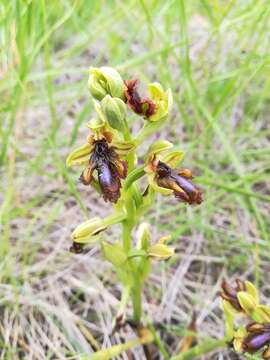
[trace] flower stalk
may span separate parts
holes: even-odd
[[[78,226],[72,233],[73,244],[72,249],[75,253],[82,252],[83,247],[95,244],[100,244],[104,258],[112,264],[123,287],[123,293],[115,323],[125,317],[125,313],[130,297],[133,307],[133,321],[136,325],[137,329],[142,328],[144,317],[142,304],[143,290],[144,283],[151,269],[152,262],[166,260],[174,255],[174,248],[166,244],[170,236],[163,237],[159,240],[151,239],[151,234],[148,223],[139,224],[148,209],[152,207],[157,193],[164,195],[174,195],[174,201],[179,201],[191,205],[199,205],[202,201],[202,192],[191,181],[192,175],[190,170],[178,168],[183,158],[183,152],[172,150],[173,144],[165,140],[159,140],[151,144],[143,158],[143,165],[137,166],[137,151],[143,141],[163,127],[167,120],[172,103],[171,89],[164,90],[160,84],[154,83],[148,85],[149,96],[141,96],[138,80],[123,80],[121,76],[115,69],[108,67],[91,68],[88,86],[90,93],[94,99],[94,107],[97,115],[87,125],[90,131],[85,144],[72,151],[66,162],[67,166],[84,166],[79,180],[86,186],[93,189],[103,196],[104,202],[114,203],[114,213],[104,219],[94,218],[87,221]],[[146,344],[154,340],[153,333],[148,331],[147,339],[139,334],[139,339],[131,343],[100,353],[110,356],[130,347],[134,344]],[[116,242],[112,242],[102,239],[107,229],[117,224],[122,225],[122,239]],[[133,134],[129,122],[128,111],[132,111],[143,124],[137,135]],[[138,226],[136,246],[134,243],[134,231]],[[143,183],[142,178],[147,179]]]

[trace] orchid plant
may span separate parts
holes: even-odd
[[[100,243],[103,255],[113,266],[123,287],[122,297],[115,323],[116,327],[125,321],[125,310],[130,298],[133,305],[133,322],[139,330],[142,326],[142,295],[144,283],[151,269],[152,261],[166,260],[174,255],[174,248],[168,245],[171,236],[166,236],[159,239],[151,239],[149,224],[141,221],[145,214],[153,206],[157,192],[167,196],[173,195],[177,201],[196,206],[202,202],[202,191],[192,183],[192,172],[187,168],[178,168],[183,159],[183,152],[174,148],[172,143],[165,140],[157,140],[150,144],[148,138],[157,132],[166,123],[172,103],[172,94],[170,89],[165,91],[159,83],[152,83],[148,85],[149,97],[143,97],[140,93],[138,80],[123,80],[118,71],[111,67],[91,68],[88,87],[92,96],[96,115],[87,125],[89,131],[85,144],[71,152],[66,161],[68,167],[75,165],[83,167],[79,180],[86,186],[90,187],[101,195],[105,201],[113,204],[114,209],[112,214],[104,218],[94,217],[81,224],[73,231],[71,251],[75,253],[82,252],[85,245]],[[122,224],[122,239],[118,242],[111,243],[102,237],[107,228],[116,224]],[[132,129],[129,119],[128,111],[135,114],[143,120],[143,125],[137,134],[132,133]],[[137,150],[141,144],[146,139],[149,146],[139,166],[137,159]],[[154,340],[149,336],[149,332],[143,331],[143,336],[139,335],[141,345]],[[133,239],[135,227],[137,228],[136,245]]]

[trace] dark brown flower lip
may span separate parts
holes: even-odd
[[[222,291],[219,292],[219,295],[225,300],[229,302],[234,309],[238,311],[242,311],[243,310],[239,302],[237,297],[237,293],[240,291],[246,291],[246,287],[244,282],[239,279],[236,279],[236,286],[235,288],[230,285],[224,278],[221,285]]]
[[[133,80],[125,80],[125,92],[126,101],[131,110],[132,110],[139,115],[145,116],[147,118],[151,116],[155,113],[156,107],[155,103],[150,99],[148,98],[141,98],[137,90],[138,85],[139,81],[135,79],[131,79]]]
[[[95,140],[93,143],[93,150],[87,168],[83,172],[80,177],[81,182],[85,185],[91,184],[93,177],[93,172],[96,171],[98,176],[98,181],[100,189],[103,195],[104,200],[109,202],[116,203],[120,196],[121,183],[120,179],[124,179],[127,175],[127,165],[125,161],[121,160],[116,152],[112,146],[111,147],[105,138],[100,140]]]
[[[180,170],[175,170],[171,169],[168,165],[160,161],[159,161],[156,168],[156,180],[159,186],[173,190],[175,197],[181,201],[191,204],[199,204],[203,201],[202,197],[202,193],[190,180],[192,176],[191,172],[184,168],[185,171]]]

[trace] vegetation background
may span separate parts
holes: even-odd
[[[197,325],[200,336],[222,337],[224,327],[218,291],[222,277],[249,279],[259,285],[263,301],[270,305],[269,261],[270,143],[270,94],[270,5],[268,0],[127,0],[58,0],[2,0],[0,4],[0,95],[0,215],[1,219],[0,266],[0,359],[78,359],[81,353],[89,354],[99,347],[108,347],[132,336],[132,332],[127,330],[111,336],[112,322],[119,303],[120,288],[109,264],[103,262],[98,245],[82,256],[69,253],[71,231],[83,220],[96,215],[103,216],[112,210],[93,191],[78,184],[78,171],[65,169],[65,158],[71,149],[82,143],[86,136],[84,125],[94,111],[87,89],[88,67],[106,65],[115,66],[125,78],[138,78],[145,82],[158,81],[173,90],[174,106],[170,121],[159,136],[180,145],[186,152],[185,165],[199,175],[196,181],[204,190],[204,203],[192,209],[171,199],[158,197],[155,207],[146,219],[152,224],[153,240],[171,231],[177,252],[169,262],[156,264],[144,291],[144,308],[150,318],[163,325],[162,338],[170,352],[176,354],[193,310],[197,310]],[[229,349],[208,355],[204,359],[237,359]],[[137,348],[132,352],[135,359],[144,359],[141,350]],[[115,240],[120,233],[117,227],[109,236]],[[125,353],[121,358],[129,359]]]

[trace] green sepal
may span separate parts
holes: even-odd
[[[147,163],[153,159],[153,157],[173,147],[173,144],[170,142],[166,140],[157,140],[150,146],[146,154],[145,159],[146,163]]]
[[[84,244],[95,243],[100,237],[101,232],[105,231],[107,227],[100,218],[96,217],[93,218],[88,220],[82,223],[78,226],[76,228],[71,235],[71,237],[74,242]]]
[[[148,256],[155,259],[156,260],[165,260],[172,256],[174,253],[174,248],[168,246],[164,244],[156,243],[148,248],[147,252]]]
[[[173,151],[163,156],[162,161],[172,168],[174,169],[175,168],[179,166],[182,161],[184,157],[184,152],[182,151]]]
[[[268,306],[264,305],[257,305],[254,312],[258,318],[259,317],[262,320],[260,321],[256,320],[259,322],[270,322],[270,308]]]
[[[148,177],[148,181],[150,186],[151,186],[153,190],[167,196],[173,194],[173,190],[162,187],[161,187],[156,183],[155,178],[155,174],[153,173],[149,173],[147,177]]]
[[[69,155],[66,160],[66,166],[69,167],[73,165],[79,165],[88,163],[91,152],[93,148],[93,146],[88,143],[87,143],[72,151]]]
[[[257,304],[254,299],[252,295],[251,295],[245,291],[241,291],[237,293],[237,298],[240,304],[242,309],[244,310],[247,315],[252,315],[255,309]]]
[[[155,82],[156,83],[149,84],[148,87],[151,96],[151,100],[155,103],[155,111],[153,115],[147,118],[147,120],[153,122],[160,121],[164,121],[168,114],[172,106],[173,99],[172,98],[172,93],[170,89],[166,91],[164,91],[162,86],[159,83]]]
[[[254,285],[250,282],[249,281],[245,281],[246,292],[250,294],[253,298],[254,299],[255,303],[259,303],[259,295],[258,291]]]

